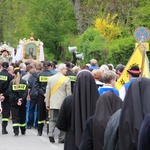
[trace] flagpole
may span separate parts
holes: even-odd
[[[142,48],[143,47],[141,51],[142,53],[142,59],[141,72],[141,78],[143,75],[144,66],[145,58],[146,48],[144,44],[142,44]]]

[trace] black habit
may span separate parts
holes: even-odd
[[[81,141],[83,129],[85,124],[86,120],[93,115],[95,110],[96,104],[97,101],[99,96],[96,84],[94,79],[90,71],[86,70],[83,70],[78,73],[76,82],[74,88],[73,95],[66,98],[63,103],[58,116],[57,123],[57,127],[61,130],[66,131],[65,147],[63,148],[66,150],[77,150],[79,145]]]
[[[56,124],[56,127],[60,130],[65,131],[66,133],[65,137],[64,150],[76,150],[75,142],[74,138],[74,134],[72,130],[71,129],[71,103],[73,95],[72,97],[72,95],[67,97],[66,97],[62,104],[61,109],[60,107],[59,113]]]
[[[150,114],[148,114],[146,115],[141,127],[139,135],[138,144],[138,150],[150,150]]]
[[[104,135],[105,129],[107,125],[109,118],[118,110],[122,107],[122,100],[113,92],[111,91],[107,91],[109,92],[106,92],[100,96],[97,102],[96,109],[95,113],[93,117],[93,150],[103,150],[104,144]]]
[[[131,83],[125,97],[124,102],[121,113],[119,127],[119,150],[137,150],[138,142],[138,137],[140,128],[146,114],[150,113],[150,79],[142,77],[143,78],[138,78]]]
[[[120,109],[112,115],[108,122],[105,130],[104,139],[104,150],[118,150],[118,138],[119,122],[121,113],[121,109]]]
[[[102,150],[103,148],[104,134],[105,128],[107,124],[108,120],[112,114],[116,112],[117,110],[121,108],[122,104],[122,100],[114,93],[112,91],[108,91],[101,95],[97,102],[96,109],[94,116],[88,119],[87,123],[86,123],[82,138],[82,141],[80,145],[79,150]]]

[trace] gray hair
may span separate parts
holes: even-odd
[[[20,70],[21,69],[26,67],[26,64],[25,63],[21,63],[19,66]]]
[[[91,65],[97,65],[97,60],[95,59],[91,59],[90,62]]]
[[[114,71],[110,70],[107,70],[109,71],[104,72],[102,76],[104,81],[104,83],[111,83],[109,82],[113,79],[114,81],[117,77],[116,73]]]
[[[14,68],[11,64],[8,68],[8,71],[10,71],[14,70]]]
[[[57,66],[57,71],[60,72],[61,72],[62,69],[66,68],[66,64],[62,63]]]
[[[99,67],[101,68],[99,68],[102,73],[103,73],[109,70],[108,66],[104,64]]]

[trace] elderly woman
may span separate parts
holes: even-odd
[[[101,77],[102,79],[102,74],[100,70],[98,69],[94,69],[93,71],[92,69],[92,74],[95,80],[96,84],[98,88],[103,86],[105,84],[101,82],[100,81]]]

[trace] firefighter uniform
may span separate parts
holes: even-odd
[[[3,62],[2,66],[3,68],[3,69],[0,73],[0,94],[2,94],[5,98],[3,102],[2,103],[3,108],[2,115],[2,134],[8,134],[7,129],[6,131],[6,126],[7,126],[10,115],[10,110],[9,95],[9,91],[8,89],[10,81],[14,78],[13,77],[10,73],[8,73],[7,69],[9,66],[8,62]]]
[[[48,69],[47,71],[46,69],[42,71],[38,76],[36,81],[35,82],[35,88],[37,89],[38,93],[37,105],[38,113],[38,136],[41,136],[42,134],[44,123],[44,122],[46,119],[46,108],[44,100],[45,100],[45,95],[44,97],[46,90],[46,88],[48,80],[49,77],[53,75],[52,74]],[[50,66],[52,65],[48,62],[44,62],[46,63],[44,65],[48,67],[49,66]]]
[[[12,124],[15,136],[16,135],[20,134],[19,133],[19,126],[21,130],[21,134],[24,135],[26,130],[26,122],[25,124],[26,118],[26,104],[27,90],[27,88],[28,90],[26,81],[20,78],[20,82],[17,88],[16,84],[12,81],[10,83],[9,87],[9,91],[10,99],[9,97],[11,107],[12,115]],[[19,105],[17,104],[19,99],[21,99],[21,103],[23,104]],[[22,73],[18,70],[20,73],[20,74]]]
[[[65,63],[67,68],[66,76],[69,78],[70,78],[71,82],[71,92],[73,93],[74,84],[75,84],[77,78],[75,73],[73,73],[72,69],[71,71],[72,66],[71,68],[71,63],[67,62]]]
[[[67,70],[66,75],[69,79],[70,77],[71,83],[71,92],[73,93],[74,84],[75,84],[77,78],[75,74],[70,70]]]

